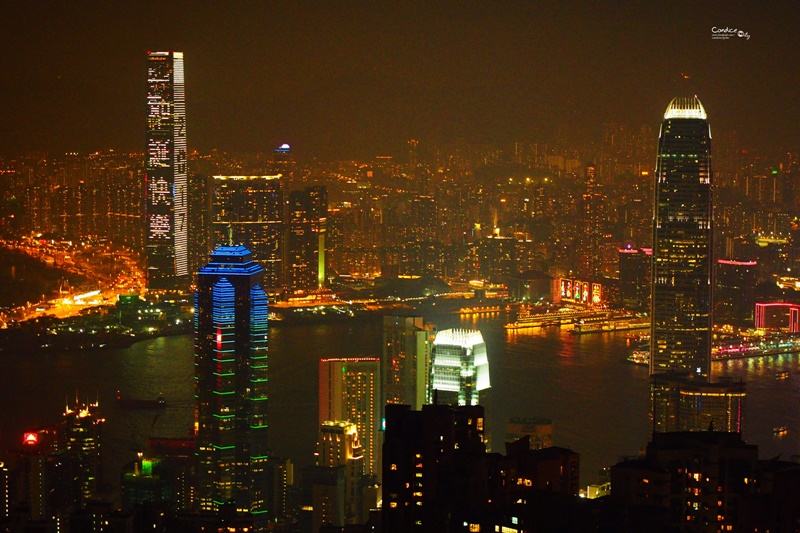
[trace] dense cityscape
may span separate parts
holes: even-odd
[[[114,109],[135,106],[139,127],[108,117],[122,133],[57,136],[59,118],[37,138],[11,110],[0,154],[0,353],[7,365],[0,400],[0,529],[13,532],[275,532],[800,531],[800,213],[800,153],[796,128],[776,118],[770,138],[735,125],[752,123],[752,112],[695,71],[654,75],[674,78],[656,93],[623,101],[607,94],[609,108],[580,123],[547,109],[529,130],[494,103],[477,115],[479,97],[453,82],[444,100],[463,98],[465,109],[441,102],[441,116],[485,123],[482,134],[399,116],[409,104],[386,89],[397,110],[373,113],[376,94],[353,86],[365,107],[331,128],[330,119],[280,129],[287,116],[278,101],[267,139],[243,116],[250,140],[210,149],[207,133],[218,116],[189,81],[212,65],[192,56],[191,38],[158,36],[163,49],[139,49],[133,67],[140,89],[131,104],[127,88]],[[703,49],[730,46],[752,61],[763,13],[749,13],[753,27],[702,26]],[[475,6],[443,11],[468,26],[479,20],[504,29],[533,14],[519,5],[501,6],[497,15]],[[365,34],[390,27],[402,10],[383,13],[366,8],[352,20],[373,22]],[[131,10],[119,5],[107,12],[58,10],[65,19],[102,20]],[[278,14],[316,27],[326,15],[350,29],[339,12],[287,13]],[[357,146],[333,137],[360,117]],[[333,90],[313,95],[314,108],[342,105]],[[287,85],[328,71],[321,58]],[[426,27],[436,7],[402,14]],[[234,16],[194,4],[200,20]],[[456,42],[463,34],[442,21],[441,39]],[[18,22],[38,8],[18,5],[14,17]],[[794,92],[779,94],[791,115]],[[435,113],[436,105],[424,101],[418,114]],[[376,49],[392,50],[390,31]],[[333,44],[316,58],[338,57]],[[65,44],[79,40],[52,27]],[[260,17],[263,6],[238,7]],[[65,136],[82,149],[63,150]],[[97,42],[118,42],[101,30]],[[533,115],[521,104],[522,123]],[[410,65],[397,55],[398,72]]]

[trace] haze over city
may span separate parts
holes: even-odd
[[[800,13],[797,3],[646,2],[633,5],[604,2],[404,2],[400,3],[278,2],[32,2],[6,2],[0,28],[3,49],[0,122],[4,125],[2,152],[49,151],[140,150],[142,145],[142,53],[146,50],[181,50],[186,56],[187,118],[190,150],[263,151],[288,141],[299,155],[335,159],[401,154],[409,137],[431,145],[459,138],[472,142],[551,142],[563,137],[584,143],[595,139],[603,122],[616,121],[636,126],[655,122],[672,96],[698,94],[721,132],[735,130],[747,147],[782,151],[800,144],[797,128],[800,38],[794,23]],[[713,40],[712,28],[741,30],[749,36]]]

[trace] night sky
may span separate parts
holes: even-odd
[[[475,2],[237,1],[158,2],[6,0],[0,16],[0,94],[1,154],[34,151],[144,150],[146,50],[176,50],[185,52],[188,143],[198,150],[267,151],[286,141],[301,155],[341,158],[403,153],[408,138],[434,144],[459,139],[479,142],[552,141],[560,130],[577,143],[597,136],[604,121],[657,125],[672,96],[697,94],[707,109],[713,131],[736,131],[745,146],[767,150],[800,149],[800,2],[641,2],[633,8],[622,2]],[[712,40],[712,27],[737,29],[749,33],[751,39]]]

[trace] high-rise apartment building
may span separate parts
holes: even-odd
[[[195,297],[195,403],[197,427],[198,480],[197,491],[201,510],[219,511],[221,506],[232,502],[238,514],[252,517],[255,531],[263,531],[270,518],[268,514],[269,475],[267,467],[268,458],[267,393],[268,361],[267,347],[268,333],[268,299],[263,287],[263,268],[254,261],[249,250],[242,246],[219,246],[211,253],[210,262],[198,272],[198,287]]]
[[[212,182],[211,202],[213,245],[227,244],[231,231],[234,242],[245,243],[252,253],[254,260],[264,268],[264,287],[269,292],[276,292],[281,288],[283,281],[283,239],[284,235],[283,212],[282,175],[258,176],[214,176]]]
[[[325,421],[334,420],[348,421],[356,426],[363,451],[365,475],[379,476],[380,443],[379,434],[381,427],[380,358],[329,358],[319,360],[319,422],[321,426]]]
[[[382,406],[389,404],[407,404],[418,410],[428,402],[430,383],[430,368],[433,343],[436,333],[434,325],[424,323],[423,317],[405,316],[385,316],[383,322],[383,351],[381,363],[382,391],[383,397]]]
[[[462,406],[479,405],[479,392],[489,388],[490,384],[488,358],[485,344],[479,330],[446,329],[437,333],[434,342],[431,378],[431,387],[438,403]]]
[[[145,170],[147,279],[148,288],[156,290],[170,290],[188,287],[188,282],[187,157],[184,77],[184,60],[182,52],[148,52],[147,145]]]
[[[685,372],[707,381],[710,376],[712,305],[712,236],[713,228],[712,205],[711,136],[706,112],[697,97],[678,97],[671,101],[664,116],[659,137],[656,173],[652,260],[652,316],[650,373]]]
[[[289,195],[289,223],[287,249],[288,257],[286,267],[287,271],[286,282],[290,290],[308,291],[322,288],[325,283],[325,240],[327,227],[328,205],[327,189],[322,186],[312,186],[302,190],[292,191]]]

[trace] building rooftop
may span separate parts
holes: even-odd
[[[696,119],[707,120],[707,113],[696,95],[692,97],[676,97],[672,99],[664,115],[664,119]]]

